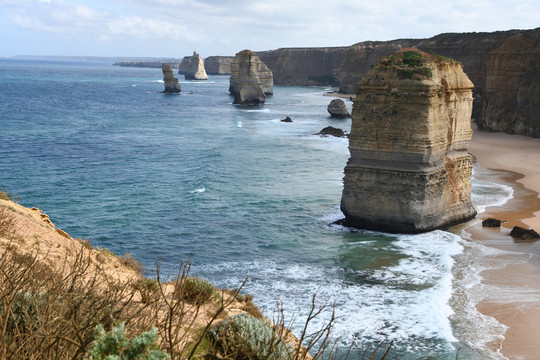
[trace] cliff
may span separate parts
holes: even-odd
[[[31,354],[34,358],[53,359],[78,359],[84,357],[94,338],[95,328],[99,323],[108,331],[115,323],[125,323],[126,333],[131,337],[155,327],[159,336],[158,346],[172,358],[178,358],[178,354],[187,354],[196,348],[201,358],[224,358],[222,349],[208,343],[213,330],[241,320],[266,332],[262,339],[268,341],[279,339],[292,350],[307,351],[285,326],[275,332],[254,304],[251,296],[238,294],[240,290],[220,290],[206,280],[189,276],[189,265],[180,265],[178,275],[160,274],[166,279],[160,283],[159,267],[152,279],[143,276],[143,267],[131,255],[119,256],[104,248],[94,248],[87,240],[74,238],[54,225],[47,215],[37,208],[27,208],[12,201],[4,192],[0,191],[0,322],[7,325],[0,328],[0,337],[11,341],[0,341],[0,352],[2,359],[22,359]],[[231,335],[231,342],[226,336],[217,340],[229,344],[228,350],[233,353],[247,350],[245,346],[239,350],[239,345],[248,343],[251,332],[243,332],[238,338]],[[226,358],[236,358],[232,354]]]
[[[207,74],[220,75],[231,75],[231,64],[235,57],[231,56],[211,56],[204,59],[204,63]]]
[[[337,85],[339,80],[339,66],[342,60],[343,52],[346,48],[344,47],[334,47],[330,48],[285,48],[268,51],[258,52],[259,58],[269,67],[273,74],[275,83],[280,84],[304,86],[325,85]]]
[[[513,134],[519,134],[540,137],[540,28],[532,30],[516,30],[487,33],[443,34],[424,40],[417,45],[419,49],[454,58],[462,63],[465,71],[474,83],[475,105],[473,115],[480,129],[492,131],[501,131]]]
[[[207,74],[205,70],[204,63],[202,59],[199,54],[194,51],[192,56],[189,59],[188,67],[185,72],[185,80],[207,80],[208,78]]]
[[[472,107],[472,84],[457,61],[425,53],[415,49],[404,49],[380,60],[360,81],[352,115],[352,125],[349,141],[350,158],[345,169],[344,188],[341,203],[341,208],[346,217],[346,222],[352,226],[389,232],[412,233],[428,231],[470,219],[476,214],[471,202],[471,156],[466,152],[472,133],[470,122]]]

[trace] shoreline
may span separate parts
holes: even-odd
[[[509,234],[514,225],[540,230],[540,140],[524,136],[483,132],[474,127],[473,137],[469,149],[477,164],[495,172],[490,174],[475,174],[476,178],[512,187],[514,191],[512,198],[502,205],[488,207],[466,226],[464,230],[470,234],[472,240],[486,246],[508,251],[529,257],[525,262],[508,264],[500,268],[481,271],[481,285],[492,289],[476,306],[479,312],[495,319],[508,327],[502,341],[490,344],[495,351],[499,351],[509,359],[534,359],[540,351],[540,344],[536,336],[540,333],[540,241],[521,241],[513,239]],[[482,228],[481,220],[491,217],[507,221],[499,228]]]

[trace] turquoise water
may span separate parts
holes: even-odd
[[[207,82],[181,81],[181,95],[162,95],[161,69],[121,68],[103,64],[0,60],[0,110],[2,126],[0,146],[0,185],[19,195],[23,205],[40,207],[56,225],[75,237],[90,239],[94,246],[106,247],[117,253],[131,252],[151,271],[160,257],[163,271],[173,273],[181,261],[192,261],[192,273],[202,276],[221,286],[237,287],[246,276],[249,280],[244,290],[255,295],[255,301],[271,318],[277,300],[284,304],[287,316],[297,315],[296,332],[301,328],[315,292],[319,303],[335,303],[338,316],[335,332],[344,348],[353,344],[356,354],[384,340],[394,340],[393,355],[404,360],[430,355],[453,360],[458,352],[462,358],[476,359],[493,358],[475,336],[475,325],[463,320],[471,315],[455,304],[463,304],[459,290],[465,285],[454,275],[465,268],[471,245],[453,233],[438,231],[420,235],[392,235],[370,232],[355,232],[328,224],[342,216],[339,210],[344,166],[348,158],[347,140],[312,135],[328,125],[350,130],[350,120],[329,119],[326,107],[331,100],[320,87],[275,87],[275,93],[263,107],[247,108],[232,105],[227,76],[211,76]],[[508,189],[487,183],[475,184],[475,202],[482,205],[500,202],[509,196]],[[288,115],[294,123],[279,122]],[[327,311],[315,325],[329,318]]]

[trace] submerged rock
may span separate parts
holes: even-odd
[[[174,77],[174,74],[171,66],[167,64],[162,64],[163,79],[165,88],[163,92],[166,93],[179,93],[181,92],[181,88],[177,78]]]
[[[318,133],[315,135],[320,135],[324,136],[329,135],[337,137],[346,137],[346,135],[342,129],[333,127],[331,126],[329,126],[323,129]]]
[[[341,208],[348,222],[357,227],[397,233],[415,233],[429,231],[471,219],[477,214],[471,202],[471,157],[467,152],[472,133],[470,122],[472,106],[472,83],[463,71],[461,64],[451,59],[425,53],[415,49],[404,49],[380,60],[358,84],[358,91],[353,107],[351,132],[349,136],[349,148],[351,156],[345,168],[344,187],[341,202]]]
[[[271,89],[269,89],[271,77],[271,71],[261,62],[256,54],[249,50],[244,50],[236,54],[236,58],[231,65],[231,70],[230,85],[229,89],[230,93],[234,95],[234,104],[251,105],[264,104],[266,99],[265,92],[273,91],[273,79]]]
[[[192,56],[189,59],[187,67],[185,71],[185,76],[184,74],[186,80],[207,80],[208,78],[203,61],[199,54],[194,51]]]
[[[327,108],[327,110],[330,114],[331,117],[340,118],[347,118],[351,117],[350,113],[349,113],[345,103],[342,99],[333,99],[330,103]]]

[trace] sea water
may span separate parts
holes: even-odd
[[[323,87],[277,87],[262,107],[233,106],[226,76],[210,76],[208,81],[184,81],[180,75],[182,94],[164,95],[161,69],[121,68],[109,64],[1,60],[0,65],[0,112],[1,120],[0,163],[0,185],[19,195],[21,204],[42,208],[57,226],[74,237],[90,239],[94,246],[106,247],[119,254],[131,253],[151,271],[160,260],[162,272],[173,273],[181,262],[192,262],[191,274],[205,277],[219,286],[236,287],[248,279],[243,291],[254,295],[256,303],[269,318],[275,314],[277,302],[282,304],[288,320],[295,318],[294,331],[299,335],[316,293],[316,306],[329,306],[313,323],[314,329],[329,320],[333,303],[338,317],[333,333],[342,349],[353,346],[353,358],[383,342],[393,342],[391,355],[401,359],[415,359],[425,356],[437,356],[441,359],[487,359],[503,357],[489,349],[487,343],[502,336],[506,328],[493,319],[479,314],[474,306],[481,298],[479,272],[498,262],[495,250],[478,245],[449,232],[435,231],[419,235],[397,235],[353,230],[330,224],[342,216],[339,205],[342,189],[343,170],[349,155],[347,139],[313,135],[329,125],[350,131],[351,121],[329,118],[326,108],[331,99]],[[492,183],[473,180],[473,201],[480,207],[502,203],[512,196],[510,189]],[[478,259],[493,259],[492,265],[480,264]],[[288,115],[293,123],[280,122]]]

